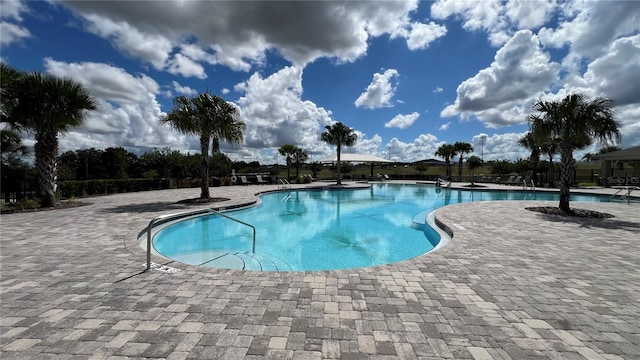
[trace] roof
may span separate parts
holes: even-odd
[[[370,163],[374,162],[387,163],[391,162],[389,160],[375,156],[366,154],[360,154],[342,153],[340,159],[341,161],[354,162]],[[323,163],[336,162],[337,160],[337,155],[333,155],[316,161]]]
[[[595,156],[596,159],[605,160],[640,160],[640,146],[635,146],[637,147],[633,147],[617,151],[610,152],[601,154]]]

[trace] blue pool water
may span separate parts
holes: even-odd
[[[370,189],[348,190],[306,190],[269,193],[260,196],[262,203],[258,206],[226,213],[231,216],[256,226],[256,251],[252,253],[252,230],[246,226],[215,215],[187,219],[166,227],[154,234],[153,245],[156,251],[166,257],[183,263],[215,267],[279,271],[305,271],[356,268],[391,263],[415,257],[433,249],[440,239],[438,233],[423,222],[426,214],[440,207],[451,204],[475,201],[516,200],[558,200],[558,195],[541,192],[474,191],[441,189],[426,185],[374,184]],[[572,195],[572,201],[608,201],[607,197]]]

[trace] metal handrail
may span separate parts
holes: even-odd
[[[163,215],[157,217],[150,221],[147,227],[147,258],[146,271],[151,269],[151,231],[154,226],[158,221],[173,218],[184,217],[201,213],[211,213],[250,227],[252,228],[253,232],[252,252],[255,253],[256,239],[256,228],[252,225],[235,218],[231,217],[211,208],[206,208],[179,213]]]
[[[278,187],[279,189],[281,184],[282,186],[283,187],[281,188],[286,189],[288,185],[288,188],[291,189],[291,184],[285,179],[279,179],[279,182]]]
[[[630,204],[631,196],[631,194],[634,190],[639,189],[640,189],[640,187],[631,186],[627,186],[620,189],[614,194],[609,197],[612,198],[613,198],[623,191],[627,191],[627,193],[628,194],[624,195],[627,199],[627,203]]]

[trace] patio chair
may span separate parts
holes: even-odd
[[[250,184],[245,175],[242,175],[238,177],[240,184],[241,185],[248,185]]]
[[[505,184],[510,185],[512,185],[514,182],[514,178],[515,180],[516,176],[511,176],[506,180]]]
[[[267,184],[268,182],[266,180],[262,179],[261,175],[256,175],[256,180],[258,184]]]

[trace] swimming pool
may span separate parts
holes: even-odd
[[[421,255],[433,249],[441,239],[438,233],[424,222],[427,214],[442,206],[473,201],[518,200],[558,200],[558,194],[540,192],[459,190],[451,189],[440,189],[427,185],[393,184],[373,184],[371,188],[352,190],[291,190],[260,195],[261,205],[226,213],[235,218],[255,226],[257,230],[255,254],[252,250],[252,228],[215,215],[199,216],[182,220],[161,229],[153,236],[153,246],[157,253],[167,258],[188,264],[224,268],[270,271],[309,271],[365,267],[396,262]],[[573,194],[572,201],[608,201],[608,198]]]

